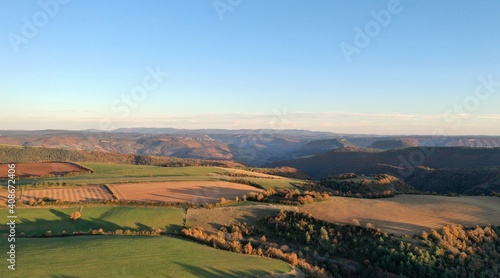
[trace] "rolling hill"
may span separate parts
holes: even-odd
[[[348,147],[369,148],[383,150],[397,149],[415,146],[422,146],[451,147],[456,146],[480,148],[485,147],[491,148],[500,146],[500,137],[490,136],[450,136],[437,138],[430,136],[391,136],[343,134],[302,130],[280,130],[264,129],[256,130],[244,129],[240,130],[206,129],[195,130],[164,128],[135,128],[131,129],[120,129],[111,131],[93,130],[74,131],[60,130],[20,131],[0,130],[0,144],[5,144],[30,147],[39,147],[110,152],[139,155],[170,156],[184,158],[219,160],[232,160],[254,166],[261,166],[271,162],[301,158],[319,154],[336,149]]]
[[[379,174],[391,174],[421,191],[445,194],[450,193],[479,195],[480,194],[498,194],[500,179],[500,148],[474,148],[452,147],[424,148],[416,147],[385,151],[378,151],[350,147],[331,151],[326,153],[306,158],[278,162],[269,164],[269,167],[287,166],[295,168],[315,178],[323,178],[349,172],[368,175]]]
[[[381,140],[373,142],[370,146],[369,144],[368,148],[371,148],[385,150],[395,149],[413,147],[417,146],[416,142],[411,140]]]

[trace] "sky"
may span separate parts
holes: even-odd
[[[500,1],[427,1],[251,0],[223,0],[197,1],[175,0],[154,1],[0,0],[0,94],[3,104],[0,113],[0,129],[38,130],[43,129],[94,129],[109,130],[125,127],[148,127],[254,129],[301,129],[361,134],[393,134],[500,135]]]

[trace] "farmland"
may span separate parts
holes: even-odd
[[[234,199],[250,192],[257,192],[263,190],[247,185],[222,181],[175,181],[173,182],[137,183],[118,184],[110,185],[110,188],[120,200],[125,200],[130,201],[134,200],[143,201],[168,202],[195,203],[214,203],[219,201],[222,197],[228,199]]]
[[[9,271],[4,263],[0,270],[0,277],[240,277],[244,276],[249,277],[261,276],[270,273],[282,273],[291,271],[291,267],[282,261],[218,250],[192,242],[181,239],[168,237],[110,236],[93,236],[91,237],[75,237],[38,239],[22,238],[16,243],[18,256],[16,271]]]
[[[71,213],[80,209],[76,206],[71,208],[19,208],[16,210],[18,218],[17,220],[18,226],[17,230],[18,234],[24,233],[27,236],[41,236],[50,230],[53,235],[61,234],[64,231],[69,234],[75,231],[82,231],[86,232],[90,229],[102,229],[105,231],[114,231],[118,229],[136,231],[159,229],[165,230],[167,232],[178,232],[182,226],[185,214],[183,209],[177,208],[124,207],[108,206],[84,207],[82,213],[82,217],[76,221],[70,219]],[[5,208],[0,211],[0,217],[6,219],[7,211]],[[0,233],[3,237],[6,232],[6,225],[0,226]]]
[[[124,200],[170,202],[207,203],[219,202],[220,198],[233,199],[250,192],[257,192],[261,189],[240,183],[248,183],[264,188],[277,188],[281,187],[294,188],[293,183],[301,183],[298,180],[252,172],[240,169],[235,169],[216,167],[189,166],[185,167],[166,167],[142,165],[113,164],[99,163],[82,163],[83,167],[70,163],[27,163],[18,165],[36,165],[37,171],[17,166],[23,178],[16,181],[19,196],[22,187],[23,191],[22,201],[26,203],[32,198],[39,200],[45,197],[56,200],[71,202],[95,202],[115,199],[110,193],[114,193],[117,199]],[[87,168],[78,175],[46,177],[55,173],[62,174],[63,166],[69,171],[74,168],[82,169]],[[5,205],[7,191],[0,187],[0,202]],[[113,192],[109,192],[102,184],[107,184]],[[4,163],[1,167],[8,167]]]
[[[36,189],[28,189],[23,191],[22,200],[23,202],[28,203],[31,198],[37,199],[41,199],[46,197],[63,201],[72,202],[94,202],[104,200],[111,200],[114,198],[112,196],[105,187],[101,185],[102,186],[92,186],[74,187],[58,188]]]
[[[329,201],[305,205],[299,210],[310,213],[316,218],[334,223],[345,224],[352,224],[353,220],[357,220],[364,226],[369,223],[384,231],[400,235],[405,234],[409,235],[418,234],[425,230],[436,229],[448,224],[460,224],[466,226],[487,225],[485,224],[500,225],[500,197],[456,197],[413,195],[399,195],[392,198],[380,199],[363,199],[339,197],[332,197]]]
[[[65,175],[71,173],[87,173],[90,171],[78,165],[73,163],[59,162],[42,162],[40,163],[20,163],[16,164],[16,176],[21,178],[34,177],[42,177],[51,175],[56,176]],[[0,178],[7,178],[8,168],[8,164],[0,164]]]
[[[185,167],[166,167],[143,165],[111,164],[102,163],[81,163],[95,172],[91,174],[58,177],[22,179],[17,184],[22,185],[37,183],[55,183],[69,185],[99,185],[99,184],[155,182],[170,181],[189,181],[226,180],[233,179],[224,174],[231,173],[242,174],[249,177],[243,177],[242,179],[254,182],[265,188],[280,187],[293,187],[292,183],[301,181],[275,176],[256,173],[239,169],[216,167],[187,166]]]
[[[324,192],[317,192],[314,183],[254,171],[210,166],[162,167],[158,166],[97,163],[82,163],[83,173],[43,172],[16,180],[18,199],[24,201],[16,209],[18,266],[17,277],[24,277],[26,272],[36,276],[114,276],[221,277],[260,276],[272,272],[281,273],[290,271],[291,266],[284,262],[261,257],[268,256],[296,265],[298,259],[302,260],[301,270],[311,273],[321,273],[321,258],[316,258],[309,246],[293,246],[293,242],[287,242],[283,250],[279,250],[281,236],[308,241],[303,231],[278,231],[284,227],[297,228],[289,223],[282,223],[269,230],[269,223],[282,221],[283,217],[299,211],[311,213],[313,217],[329,222],[348,236],[350,228],[339,228],[335,225],[351,224],[379,228],[384,232],[393,233],[397,236],[417,234],[449,224],[475,225],[500,224],[500,197],[452,197],[421,195],[397,195],[393,198],[367,199],[337,197],[323,198]],[[315,222],[305,216],[301,225],[311,221],[319,226],[311,230],[307,225],[308,234],[317,245],[335,234],[325,227],[331,224]],[[225,252],[182,239],[170,237],[181,235],[220,249],[232,251]],[[74,221],[69,216],[82,208],[81,217]],[[5,186],[0,189],[0,198],[5,201],[7,193]],[[1,225],[0,238],[7,235],[7,225]],[[332,262],[337,262],[337,256],[344,256],[336,251],[330,255]],[[7,209],[1,209],[0,218],[7,219]],[[350,244],[348,240],[339,244],[338,252],[344,252],[342,245]],[[357,240],[367,240],[360,234],[350,234]],[[265,203],[277,201],[288,201],[287,205]],[[351,179],[349,183],[364,182],[370,176],[361,180]],[[298,257],[300,248],[309,257]],[[359,263],[365,261],[355,256],[350,256]],[[364,267],[360,264],[355,267],[361,272]],[[386,248],[392,248],[393,242],[388,242]],[[56,199],[64,202],[53,202],[48,199]],[[392,236],[384,236],[384,240],[390,240]],[[301,198],[304,202],[292,202]],[[184,203],[204,204],[197,206]],[[294,186],[302,182],[305,186]],[[371,233],[382,233],[367,229]],[[303,217],[295,213],[295,218]]]
[[[266,217],[274,215],[282,209],[295,209],[291,206],[275,205],[252,205],[254,206],[232,207],[226,207],[210,209],[188,209],[186,219],[186,227],[201,227],[207,231],[216,232],[224,225],[230,225],[242,222],[252,225],[256,223],[257,221]]]
[[[94,170],[94,173],[87,175],[82,175],[67,177],[28,179],[21,180],[20,184],[27,184],[37,182],[49,182],[64,183],[70,185],[86,185],[91,184],[114,183],[139,182],[143,182],[187,180],[201,180],[214,179],[207,175],[221,170],[214,167],[196,167],[192,166],[184,167],[166,167],[142,165],[113,164],[99,163],[82,163],[82,165]]]

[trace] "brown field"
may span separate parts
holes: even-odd
[[[88,172],[88,170],[81,167],[75,164],[70,163],[52,162],[48,162],[44,163],[40,162],[41,163],[16,163],[16,176],[21,178],[33,176],[39,177],[51,175],[55,175],[57,176],[75,172]],[[7,178],[8,174],[8,164],[0,164],[0,178]]]
[[[24,202],[28,202],[32,198],[39,199],[45,197],[64,201],[77,202],[88,202],[106,200],[112,200],[113,198],[104,186],[86,186],[82,187],[53,188],[41,189],[27,189],[23,191],[22,200]]]
[[[8,195],[8,191],[6,189],[2,188],[0,188],[0,207],[5,207],[7,205]]]
[[[437,229],[447,224],[460,224],[466,226],[487,225],[485,224],[500,225],[500,197],[481,197],[475,196],[459,197],[409,195],[399,195],[392,198],[378,199],[364,199],[337,197],[332,197],[329,201],[305,205],[299,209],[311,213],[315,217],[332,223],[351,224],[355,218],[364,226],[369,223],[387,232],[402,235],[420,234],[423,230]]]
[[[282,209],[289,210],[295,208],[290,206],[276,205],[252,205],[254,206],[230,207],[225,207],[209,209],[190,209],[187,211],[186,222],[186,227],[201,227],[210,232],[216,232],[224,225],[228,225],[235,224],[239,222],[244,222],[252,226],[256,221],[265,217],[275,215]]]
[[[158,201],[164,202],[211,203],[219,202],[222,197],[228,200],[234,199],[250,192],[259,192],[263,190],[254,187],[242,184],[220,181],[171,181],[167,182],[133,183],[108,185],[117,198],[121,200]]]

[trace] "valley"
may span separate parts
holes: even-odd
[[[489,250],[486,258],[473,250],[486,250],[477,235],[497,245],[500,222],[499,174],[500,152],[498,148],[437,147],[417,165],[405,164],[415,153],[425,150],[408,141],[373,141],[366,148],[357,146],[349,141],[368,144],[370,139],[321,139],[325,134],[310,133],[307,139],[287,139],[294,147],[281,146],[281,160],[266,163],[265,167],[247,166],[233,156],[191,155],[200,152],[192,150],[184,157],[164,156],[154,148],[146,150],[86,149],[73,145],[33,146],[2,145],[0,170],[5,169],[0,181],[6,181],[9,164],[15,164],[17,169],[16,184],[17,243],[21,267],[14,277],[23,277],[28,273],[39,275],[84,276],[93,273],[106,273],[110,275],[135,275],[139,273],[176,273],[182,277],[255,276],[274,275],[278,277],[334,277],[340,275],[354,277],[397,274],[412,277],[443,270],[453,273],[460,267],[481,266],[472,273],[498,273],[497,269],[484,270],[500,253]],[[85,259],[91,262],[85,270],[78,269],[68,256],[80,256],[82,250],[94,250],[96,244],[106,247],[100,254]],[[3,184],[0,190],[0,217],[7,217],[9,192]],[[126,252],[142,252],[138,264],[120,264]],[[182,138],[215,145],[217,139],[186,134]],[[459,237],[468,236],[470,240],[459,247],[452,247],[460,240],[449,234]],[[54,266],[53,270],[36,269],[36,265],[49,263]],[[9,232],[6,226],[0,226],[0,236],[5,239]],[[247,149],[257,148],[261,141],[247,142]],[[419,262],[434,253],[433,264]],[[105,262],[102,267],[92,266],[95,259]],[[469,260],[459,262],[451,258],[469,256]],[[62,142],[57,136],[43,143]],[[46,248],[53,250],[50,256],[41,255]],[[61,249],[60,245],[75,245],[80,247]],[[152,135],[141,134],[144,143]],[[246,159],[259,153],[246,152]],[[252,161],[270,161],[270,156]],[[231,134],[228,136],[247,136],[247,134]],[[191,145],[196,149],[206,147],[201,145]],[[397,257],[402,263],[391,263]],[[140,136],[133,132],[129,139]],[[77,145],[87,145],[75,139]],[[359,242],[367,246],[360,250]],[[141,249],[148,248],[147,256]]]

